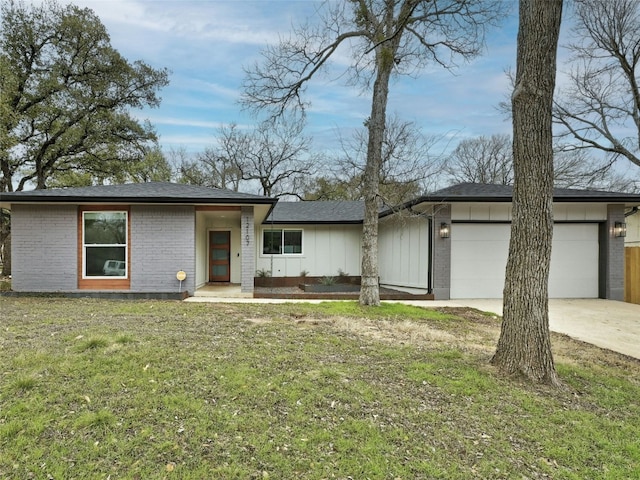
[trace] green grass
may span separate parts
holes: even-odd
[[[378,308],[362,308],[354,302],[278,305],[191,304],[175,302],[0,298],[0,479],[34,478],[317,479],[446,479],[493,478],[615,479],[640,477],[640,363],[560,336],[552,337],[559,371],[566,388],[559,390],[530,386],[501,377],[488,364],[499,327],[498,320],[474,312],[438,311],[391,304]]]

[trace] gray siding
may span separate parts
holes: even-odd
[[[433,293],[436,300],[443,300],[450,299],[451,281],[451,238],[441,238],[439,234],[441,223],[448,223],[451,229],[451,236],[455,235],[454,229],[451,225],[451,206],[447,204],[436,205],[433,222],[434,226],[433,267]]]
[[[599,296],[602,298],[623,301],[624,297],[624,237],[613,237],[613,231],[615,222],[625,222],[624,211],[624,205],[618,205],[612,204],[607,206],[607,219],[600,229],[600,281]]]
[[[131,208],[131,292],[178,292],[181,286],[175,274],[182,269],[187,275],[186,280],[182,282],[182,291],[188,291],[191,295],[195,290],[195,212],[193,206],[133,206]]]
[[[44,205],[25,205],[15,204],[12,208],[12,289],[21,292],[57,292],[77,290],[78,253],[77,248],[77,207],[65,205],[56,206]]]

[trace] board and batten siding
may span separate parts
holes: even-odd
[[[511,203],[488,203],[484,204],[468,203],[455,203],[451,205],[451,218],[453,222],[462,221],[510,222],[512,215],[512,208]],[[581,221],[592,222],[599,222],[607,220],[607,208],[606,204],[564,203],[554,205],[553,213],[555,222],[577,222]]]
[[[428,270],[429,266],[428,251],[429,240],[428,219],[421,217],[414,217],[390,216],[382,219],[379,224],[378,241],[378,251],[380,283],[385,285],[424,289],[428,288]]]
[[[14,204],[12,208],[12,290],[19,292],[56,292],[73,291],[77,289],[78,254],[77,235],[78,207],[73,205],[30,205]]]
[[[361,247],[362,225],[281,225],[263,225],[257,230],[256,247],[256,270],[272,271],[272,277],[288,277],[299,276],[302,271],[307,271],[309,276],[338,276],[338,269],[351,276],[359,276],[361,271]],[[272,229],[302,230],[302,254],[276,255],[266,255],[262,253],[262,231]]]

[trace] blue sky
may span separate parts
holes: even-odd
[[[171,70],[170,84],[161,91],[163,101],[159,108],[138,113],[141,118],[148,118],[157,129],[163,149],[184,147],[188,152],[197,152],[214,143],[216,128],[232,122],[250,128],[256,121],[238,106],[244,68],[259,59],[261,48],[289,32],[292,24],[301,22],[313,13],[317,2],[306,0],[72,0],[74,4],[91,8],[101,19],[110,34],[112,45],[130,61],[141,59],[155,67],[165,67]],[[485,54],[468,64],[463,64],[453,73],[436,66],[427,69],[415,78],[405,77],[392,82],[388,111],[419,125],[425,135],[442,137],[437,149],[453,148],[463,138],[511,132],[511,125],[495,107],[509,95],[509,83],[504,69],[515,68],[517,21],[517,3],[513,0],[512,16],[490,33]],[[345,132],[361,127],[370,110],[370,97],[356,88],[346,86],[338,65],[335,70],[310,84],[306,98],[311,101],[307,134],[313,138],[315,150],[334,150],[338,131]]]

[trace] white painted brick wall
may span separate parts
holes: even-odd
[[[77,249],[77,207],[64,205],[21,205],[17,204],[12,206],[12,287],[14,291],[36,292],[47,292],[70,291],[77,289],[78,254]]]
[[[195,212],[193,206],[131,206],[131,292],[179,292],[180,284],[175,274],[182,269],[187,275],[186,280],[182,282],[182,291],[188,291],[193,294],[195,287]]]

